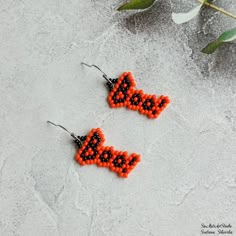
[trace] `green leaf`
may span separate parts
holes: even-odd
[[[149,7],[154,4],[155,0],[130,0],[130,1],[122,5],[117,9],[118,11],[127,10],[141,9],[145,9]]]
[[[203,50],[202,48],[202,52],[206,54],[211,54],[215,52],[217,48],[221,46],[223,43],[224,42],[216,41],[214,42],[212,42],[207,45]]]
[[[185,23],[191,20],[196,17],[199,13],[201,9],[205,2],[209,1],[207,0],[203,0],[201,4],[198,6],[194,8],[188,12],[184,13],[172,13],[172,19],[176,24],[180,24]]]
[[[236,39],[236,28],[234,28],[230,30],[225,32],[221,35],[220,36],[218,39],[219,41],[224,42],[228,42],[232,41]]]
[[[220,35],[216,41],[212,42],[205,47],[202,51],[203,53],[210,54],[214,53],[219,47],[225,43],[230,42],[234,40],[236,40],[236,28],[234,28],[230,30],[225,32],[221,35]]]

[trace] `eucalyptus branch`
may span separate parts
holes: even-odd
[[[233,14],[229,12],[228,12],[225,10],[213,4],[209,3],[206,1],[203,0],[199,0],[197,1],[205,5],[206,6],[207,6],[224,14],[234,19],[236,19],[236,16]]]
[[[180,12],[178,13],[172,12],[172,20],[177,24],[182,24],[188,22],[199,15],[203,6],[209,7],[223,14],[236,20],[236,15],[233,14],[213,4],[208,2],[210,0],[196,0],[202,4],[199,4],[188,12]],[[220,47],[222,45],[231,42],[235,40],[236,42],[236,26],[234,29],[228,30],[223,33],[216,39],[212,42],[207,45],[202,51],[203,53],[210,54],[216,51],[216,49]],[[117,9],[118,11],[129,10],[137,10],[146,9],[150,7],[154,4],[156,0],[128,0],[128,2],[127,2],[122,5]]]

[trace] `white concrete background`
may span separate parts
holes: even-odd
[[[191,236],[200,235],[201,223],[229,223],[233,225],[234,234],[236,234],[236,75],[235,67],[236,51],[235,44],[224,46],[214,55],[207,56],[199,52],[205,45],[222,32],[235,26],[235,21],[205,8],[200,17],[187,24],[179,26],[171,22],[171,11],[183,11],[191,8],[196,2],[174,0],[170,1],[160,0],[150,10],[139,13],[116,13],[115,8],[121,4],[122,0],[69,0],[30,0],[1,0],[0,5],[0,120],[0,235],[40,235],[147,236]],[[140,153],[143,159],[127,180],[121,179],[111,172],[92,166],[81,167],[73,160],[76,150],[69,136],[61,130],[46,123],[47,119],[60,123],[79,135],[85,135],[92,127],[101,127],[106,136],[106,145],[114,145],[117,149]],[[171,97],[172,102],[157,120],[149,120],[135,112],[124,109],[110,109],[106,102],[107,92],[99,72],[94,69],[85,68],[80,65],[81,61],[98,64],[110,77],[117,77],[124,71],[132,71],[136,79],[137,87],[148,93],[165,94]],[[215,3],[236,14],[235,0],[219,1]]]

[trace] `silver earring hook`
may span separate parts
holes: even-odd
[[[56,124],[48,120],[48,121],[46,122],[50,124],[61,128],[71,135],[71,137],[72,137],[81,143],[81,140],[73,133],[72,133],[69,131],[64,127],[58,124]]]
[[[91,67],[95,67],[97,69],[101,72],[103,73],[103,77],[106,81],[112,85],[114,84],[112,82],[106,74],[106,73],[102,71],[99,67],[93,64],[92,65],[86,64],[88,63],[81,62],[81,64],[82,64],[91,68]]]

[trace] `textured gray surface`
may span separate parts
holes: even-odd
[[[224,46],[215,54],[209,57],[199,52],[207,43],[225,30],[235,26],[235,21],[207,9],[203,10],[202,16],[184,25],[177,26],[171,20],[171,11],[177,12],[189,9],[194,5],[187,1],[158,1],[154,7],[142,13],[117,13],[114,9],[122,2],[117,0],[90,1],[74,0],[67,1],[45,0],[7,0],[0,3],[0,76],[1,80],[0,99],[0,235],[55,235],[134,236],[138,235],[173,236],[193,236],[200,235],[201,223],[231,223],[236,233],[236,77],[235,69],[236,53],[235,44]],[[93,127],[101,127],[105,133],[108,145],[114,145],[117,149],[140,153],[143,159],[127,180],[120,179],[114,174],[106,170],[90,166],[81,167],[72,159],[76,152],[69,136],[59,129],[46,124],[47,119],[57,122],[78,134],[85,134]],[[123,109],[109,109],[106,100],[107,92],[98,71],[80,66],[81,61],[98,64],[108,75],[116,77],[126,70],[133,71],[138,87],[149,93],[165,94],[171,97],[172,103],[157,120],[148,120],[134,112]],[[215,2],[236,14],[236,6],[234,0]]]

